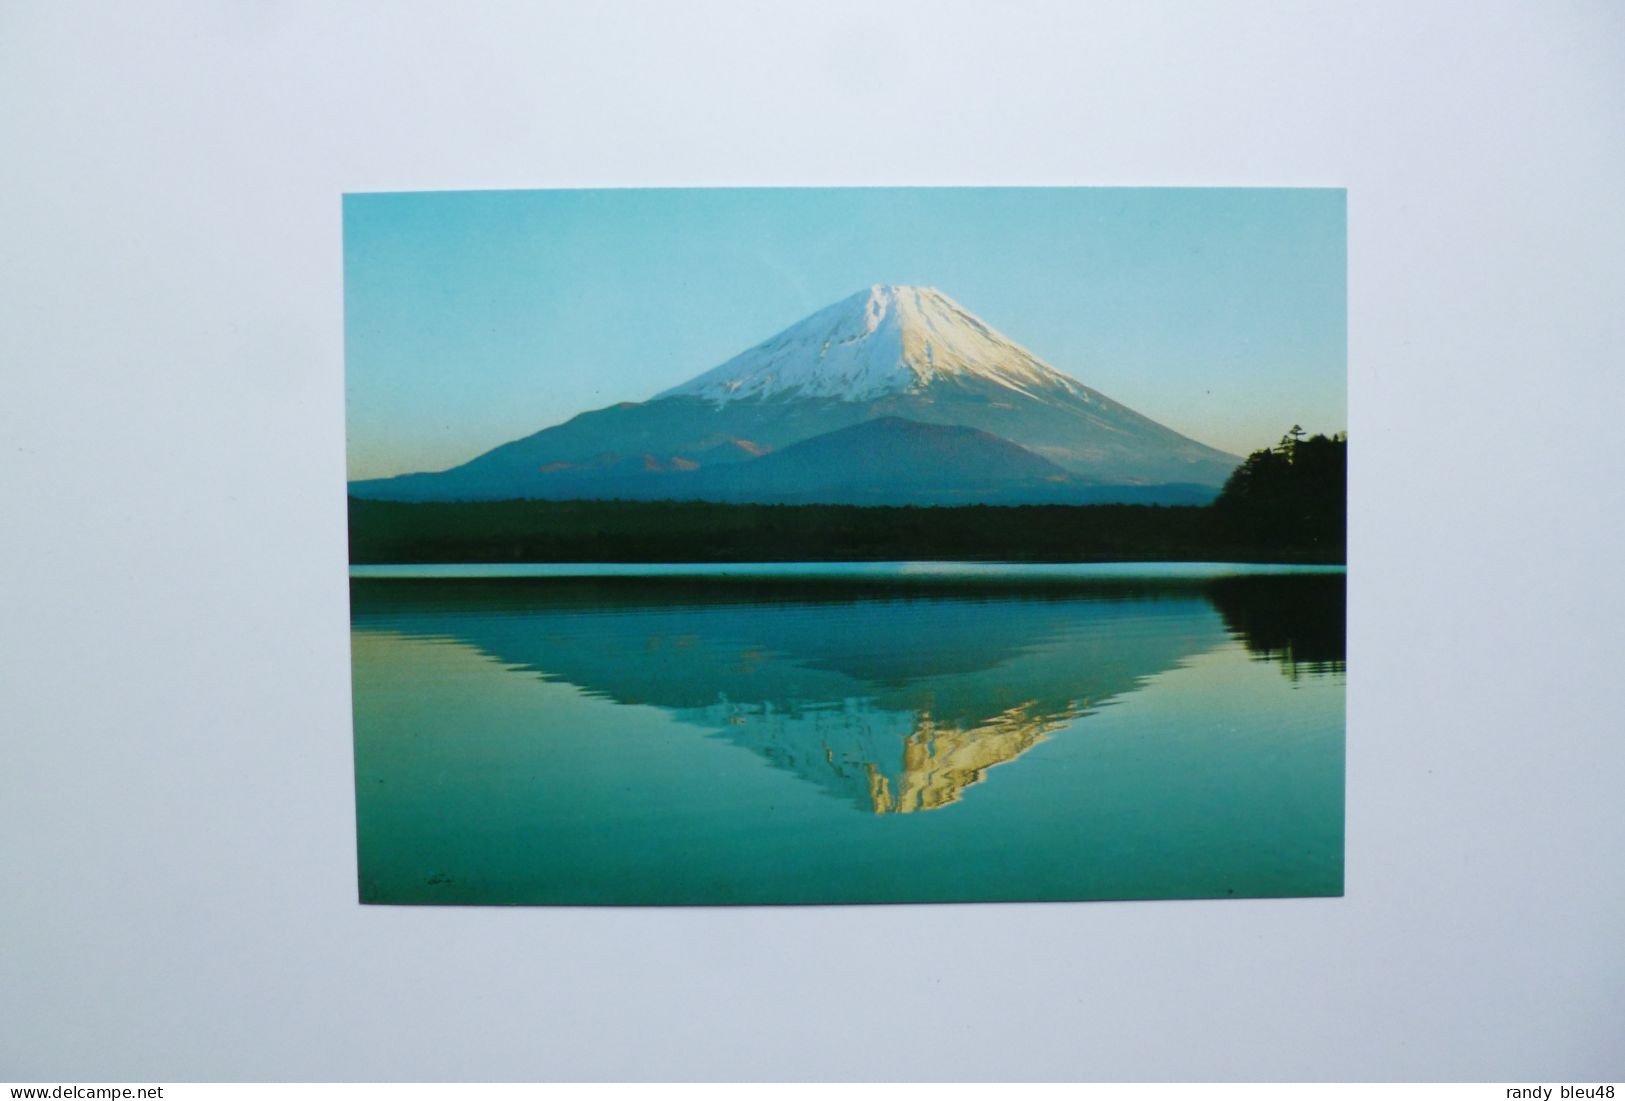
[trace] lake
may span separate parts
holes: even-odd
[[[354,567],[351,586],[359,888],[362,902],[426,904],[761,904],[1324,896],[1342,894],[1344,809],[1345,581],[1341,568],[1160,564],[1045,566],[927,563],[825,565]]]

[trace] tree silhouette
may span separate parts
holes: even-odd
[[[1282,437],[1277,446],[1276,450],[1291,459],[1295,454],[1298,446],[1302,441],[1306,431],[1300,425],[1294,424],[1292,428]]]
[[[1294,425],[1275,448],[1255,451],[1233,472],[1212,509],[1221,536],[1246,546],[1278,546],[1300,548],[1319,554],[1341,553],[1346,541],[1347,434],[1306,436],[1301,426]]]

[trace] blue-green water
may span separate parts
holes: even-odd
[[[605,577],[597,567],[431,569],[414,576],[358,576],[351,582],[360,894],[368,902],[484,904],[690,904],[943,901],[1335,895],[1342,887],[1344,718],[1343,578],[1340,572],[1285,572],[1217,566],[1003,567],[868,563],[856,566],[646,567]]]

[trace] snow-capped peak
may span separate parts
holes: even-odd
[[[812,314],[772,338],[656,398],[691,396],[722,404],[739,399],[800,396],[867,402],[889,393],[923,389],[942,377],[970,376],[1034,397],[1035,391],[1061,389],[1082,396],[1087,389],[1005,337],[936,289],[878,284]]]

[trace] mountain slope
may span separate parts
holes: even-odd
[[[669,474],[673,495],[688,495],[678,479],[724,464],[747,466],[763,462],[765,453],[867,422],[889,418],[978,430],[1014,444],[1060,467],[1078,485],[1140,487],[1179,483],[1217,489],[1240,460],[1174,432],[1054,369],[935,290],[878,285],[825,308],[729,361],[643,403],[625,403],[590,412],[499,447],[449,471],[352,483],[357,496],[407,500],[640,496],[663,495],[640,477],[636,493],[625,485],[631,473]]]
[[[697,496],[720,501],[919,504],[977,501],[1003,501],[1018,497],[1065,495],[1074,482],[1062,468],[1008,441],[968,427],[923,424],[891,416],[854,425],[799,442],[749,463],[695,472]]]

